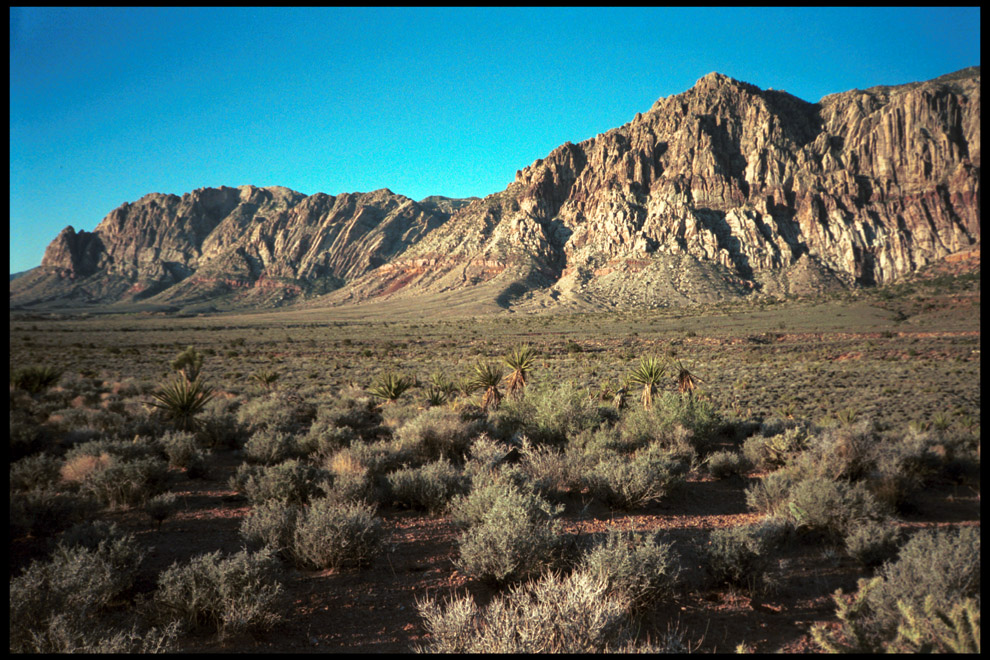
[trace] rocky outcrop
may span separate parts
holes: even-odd
[[[37,298],[38,287],[100,301],[150,298],[178,302],[230,295],[245,304],[319,296],[328,304],[479,288],[505,307],[533,300],[578,300],[598,305],[671,305],[741,296],[807,293],[830,288],[884,284],[980,244],[980,72],[977,66],[927,82],[831,94],[813,105],[781,91],[767,90],[714,73],[702,77],[689,91],[660,100],[627,124],[576,144],[567,143],[520,171],[504,191],[479,199],[427,198],[418,203],[385,190],[370,193],[308,196],[278,187],[201,189],[181,197],[153,194],[114,210],[92,233],[64,230],[48,248],[39,274],[11,281],[12,302]]]
[[[368,193],[331,196],[320,193],[308,196],[282,187],[202,188],[182,196],[150,194],[133,203],[125,203],[110,213],[93,232],[76,232],[69,226],[47,248],[40,272],[11,288],[12,303],[39,298],[39,288],[44,290],[43,298],[109,302],[151,299],[179,303],[232,294],[251,304],[288,300],[302,295],[324,293],[384,263],[442,223],[463,201],[436,197],[423,205],[384,189]]]
[[[577,144],[566,144],[521,171],[504,192],[468,206],[401,259],[367,276],[346,294],[372,295],[451,286],[451,277],[465,283],[470,263],[501,258],[526,266],[504,279],[538,284],[550,282],[555,294],[580,296],[602,303],[674,304],[756,293],[775,295],[817,291],[831,287],[884,284],[979,242],[980,86],[979,67],[927,82],[835,94],[813,105],[781,91],[763,90],[716,73],[702,77],[688,92],[661,99],[626,125]],[[474,282],[487,280],[476,268]],[[501,271],[490,270],[491,277],[505,277]],[[424,255],[443,255],[425,263]]]

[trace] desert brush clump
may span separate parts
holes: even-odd
[[[332,479],[331,473],[296,459],[291,459],[275,465],[262,466],[243,464],[239,466],[231,480],[231,487],[245,494],[250,501],[255,504],[272,500],[280,500],[292,503],[307,503],[312,497],[320,495],[323,491],[323,485]]]
[[[714,530],[709,534],[708,543],[703,547],[704,567],[715,584],[735,586],[745,590],[755,597],[763,596],[773,588],[770,571],[773,563],[773,551],[789,533],[790,526],[772,519],[759,523]]]
[[[274,465],[285,461],[291,458],[299,457],[302,453],[299,443],[295,435],[281,431],[266,428],[258,430],[245,442],[244,453],[249,462],[265,465]]]
[[[458,540],[459,554],[456,564],[464,573],[490,583],[499,585],[527,579],[558,566],[562,560],[566,539],[562,536],[560,523],[557,518],[563,508],[551,504],[536,494],[513,483],[497,481],[454,499],[450,505],[451,517],[464,531]]]
[[[798,482],[790,489],[787,506],[787,514],[799,528],[821,533],[831,540],[838,540],[844,538],[857,526],[867,522],[878,522],[888,517],[884,508],[863,484],[831,481],[819,478],[809,478]]]
[[[144,553],[131,535],[120,535],[115,528],[107,530],[114,534],[99,541],[95,548],[82,544],[68,545],[60,543],[48,561],[34,561],[23,574],[12,579],[10,585],[10,647],[13,652],[59,651],[51,633],[70,629],[77,632],[84,629],[96,632],[107,627],[107,616],[113,608],[123,604],[123,596],[132,586]],[[86,645],[76,636],[75,645]],[[63,639],[66,645],[73,643],[73,639]]]
[[[9,533],[11,538],[30,536],[38,538],[51,538],[75,523],[88,518],[97,513],[101,507],[100,503],[90,495],[70,492],[51,488],[41,488],[22,492],[11,492],[9,503]]]
[[[479,608],[470,596],[450,599],[444,605],[431,598],[417,601],[417,609],[430,636],[430,643],[416,650],[429,653],[582,653],[616,651],[625,648],[632,638],[633,628],[627,615],[628,603],[612,590],[605,578],[581,570],[566,576],[554,572],[537,580],[512,587],[507,594],[498,596],[484,608]]]
[[[300,509],[300,505],[280,500],[268,500],[255,505],[242,521],[239,530],[242,537],[250,545],[258,548],[267,547],[275,554],[287,559],[292,560],[293,539]]]
[[[384,549],[386,533],[382,520],[375,515],[375,507],[365,502],[357,501],[344,501],[330,497],[313,500],[299,512],[293,538],[293,555],[297,564],[304,567],[316,569],[338,569],[349,566],[364,567],[371,565]]]
[[[583,555],[577,569],[605,582],[608,588],[608,593],[614,595],[627,604],[632,611],[643,611],[654,602],[673,596],[681,572],[678,554],[674,551],[671,543],[662,541],[658,533],[632,532],[610,529],[597,544]]]
[[[749,469],[749,463],[744,456],[737,452],[725,451],[718,451],[708,455],[705,461],[709,472],[715,479],[722,479],[743,474]]]
[[[207,475],[207,458],[210,453],[200,448],[200,444],[194,434],[182,431],[169,431],[158,439],[168,460],[169,467],[186,469],[187,475],[191,478],[201,478]]]
[[[482,429],[482,425],[477,422],[463,419],[457,412],[441,407],[434,407],[423,411],[398,429],[396,436],[400,446],[405,450],[416,456],[417,460],[424,462],[437,460],[441,458],[463,464],[464,457],[472,441]]]
[[[179,507],[178,496],[174,493],[168,492],[157,495],[146,502],[144,507],[147,514],[156,524],[156,528],[160,529],[164,521],[176,513]]]
[[[102,440],[83,443],[70,450],[60,471],[63,482],[76,485],[83,494],[90,495],[102,503],[112,508],[140,504],[163,490],[167,480],[167,463],[159,457],[158,445],[146,440],[134,442]]]
[[[211,628],[222,637],[254,629],[268,629],[281,619],[278,604],[284,588],[278,578],[279,564],[268,549],[254,553],[244,550],[225,558],[220,551],[199,555],[183,565],[177,562],[160,574],[154,600],[160,620],[167,622],[179,619],[188,629]]]
[[[441,459],[418,467],[403,468],[390,473],[386,476],[392,501],[402,506],[424,509],[433,514],[441,513],[453,497],[468,492],[469,478],[459,469],[454,466],[445,458]]]
[[[11,463],[9,469],[9,487],[11,491],[23,492],[37,489],[54,487],[59,481],[62,462],[59,458],[47,453],[39,453],[21,458]]]
[[[866,652],[905,651],[926,649],[948,651],[979,650],[978,616],[980,595],[980,533],[978,528],[963,527],[955,530],[923,530],[917,533],[902,547],[897,561],[884,564],[873,579],[860,579],[857,592],[849,600],[838,590],[834,596],[841,627],[836,633],[822,626],[813,627],[812,633],[817,643],[826,651]]]
[[[867,520],[855,525],[849,530],[844,539],[844,544],[849,555],[865,568],[875,568],[887,562],[895,560],[904,540],[904,535],[897,523],[887,520],[880,521],[874,520]]]
[[[246,429],[249,435],[261,430],[294,434],[303,434],[307,432],[317,413],[316,407],[296,393],[289,391],[273,391],[263,396],[252,399],[240,406],[237,411],[237,419]]]
[[[687,466],[680,457],[654,443],[639,450],[630,457],[615,453],[605,454],[597,464],[584,475],[584,482],[592,494],[613,508],[627,510],[647,505],[667,497],[671,491],[682,483]]]

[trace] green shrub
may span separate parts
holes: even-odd
[[[860,480],[867,476],[874,467],[881,441],[875,426],[869,419],[852,424],[829,428],[809,438],[809,448],[817,458],[817,462],[825,471],[825,476],[833,480]]]
[[[175,513],[178,509],[178,501],[175,493],[164,493],[151,498],[145,505],[145,510],[153,521],[156,522],[158,528],[160,528],[164,521]]]
[[[43,643],[43,638],[55,615],[64,614],[73,623],[90,626],[96,624],[133,584],[138,567],[144,555],[131,535],[111,537],[100,541],[94,550],[83,545],[70,546],[58,545],[50,561],[35,562],[21,575],[12,579],[10,585],[10,645],[13,652],[24,652],[33,650]]]
[[[142,437],[131,440],[124,440],[102,439],[81,443],[68,450],[65,459],[67,463],[80,456],[100,456],[104,454],[126,461],[150,458],[160,458],[160,446],[149,438]]]
[[[738,453],[727,451],[719,451],[711,454],[707,457],[706,461],[710,474],[717,479],[723,479],[728,477],[745,473],[749,467],[745,458]]]
[[[661,500],[683,481],[682,475],[687,466],[670,452],[654,444],[637,451],[633,456],[613,455],[605,457],[585,475],[585,481],[592,495],[617,509],[628,510]]]
[[[351,469],[358,467],[366,472],[368,479],[374,480],[402,467],[412,465],[420,465],[423,461],[416,461],[413,453],[407,448],[395,442],[384,440],[371,443],[357,443],[334,454],[325,465],[332,472],[338,472],[340,468],[334,466],[347,465]]]
[[[400,504],[415,508],[425,509],[434,514],[442,513],[453,496],[466,493],[468,489],[468,481],[464,474],[450,463],[446,458],[418,467],[401,469],[386,475],[393,499]]]
[[[884,581],[869,600],[878,619],[885,628],[890,629],[900,617],[897,602],[903,602],[921,609],[927,595],[933,597],[935,606],[947,610],[954,603],[968,597],[978,598],[980,593],[980,529],[971,527],[965,527],[957,530],[935,531],[924,530],[915,534],[901,549],[897,562],[883,566],[878,575]]]
[[[451,505],[452,519],[458,524],[467,527],[458,541],[460,552],[456,565],[466,574],[490,583],[501,584],[527,579],[555,566],[560,561],[565,539],[560,535],[560,523],[555,519],[561,509],[550,505],[546,500],[511,483],[496,482],[454,500]]]
[[[771,470],[784,466],[792,460],[798,454],[807,448],[809,429],[805,426],[791,426],[774,435],[753,435],[745,440],[743,446],[743,454],[748,461],[759,468]],[[766,428],[777,429],[776,425]]]
[[[616,422],[617,418],[616,410],[608,406],[603,406],[575,383],[569,380],[558,383],[550,383],[527,389],[525,398],[532,405],[533,414],[524,418],[524,432],[535,444],[562,444],[582,431],[592,431],[604,424]]]
[[[99,503],[91,497],[75,493],[61,492],[50,489],[36,489],[25,492],[14,492],[10,494],[9,511],[9,532],[12,538],[18,538],[29,535],[40,538],[49,538],[58,534],[75,523],[95,514],[99,508]]]
[[[464,472],[475,488],[483,484],[490,483],[495,480],[494,476],[504,462],[511,450],[508,446],[490,437],[486,434],[480,434],[472,443],[469,450],[469,457],[464,466]]]
[[[303,504],[321,493],[323,485],[330,481],[331,476],[328,472],[303,463],[296,459],[292,459],[279,464],[270,466],[252,466],[245,464],[240,465],[231,480],[232,487],[244,493],[253,504],[274,500]]]
[[[881,521],[885,516],[881,505],[866,488],[862,483],[850,484],[843,482],[835,482],[819,478],[801,480],[791,488],[788,501],[788,513],[799,527],[820,532],[833,539],[842,539],[856,526],[869,521]]]
[[[300,452],[295,436],[285,432],[269,429],[261,429],[253,434],[244,445],[244,452],[249,461],[266,465],[274,465],[298,456]]]
[[[60,654],[108,654],[112,653],[149,654],[172,653],[177,651],[177,641],[180,625],[176,620],[160,629],[153,627],[148,630],[135,625],[128,630],[120,630],[92,620],[80,621],[77,617],[67,614],[57,614],[48,620],[47,625],[30,632],[30,641],[18,650],[31,653]]]
[[[641,611],[654,602],[673,595],[680,571],[678,557],[671,544],[661,542],[657,534],[624,532],[610,529],[603,541],[584,555],[577,570],[586,572],[597,580],[604,580],[608,587],[608,593],[616,596],[634,610]]]
[[[311,428],[311,432],[320,433],[339,428],[348,428],[355,432],[358,436],[367,441],[377,440],[388,433],[382,427],[383,418],[380,411],[371,398],[361,395],[352,395],[344,392],[337,398],[330,401],[328,405],[323,406],[318,409],[316,417]]]
[[[198,556],[186,564],[175,563],[160,574],[154,600],[163,621],[178,619],[191,628],[204,626],[215,629],[221,638],[247,630],[269,628],[281,618],[277,606],[283,588],[277,577],[278,563],[266,548],[253,554],[245,550],[224,559],[219,551]]]
[[[274,553],[286,558],[292,558],[292,553],[296,524],[301,506],[277,500],[270,500],[256,505],[243,520],[240,526],[240,535],[250,544],[260,547],[268,547]]]
[[[519,450],[520,456],[519,467],[528,481],[538,493],[546,497],[563,494],[581,485],[581,476],[586,463],[573,460],[580,455],[573,452],[561,451],[551,446],[534,446],[525,437]]]
[[[205,462],[205,455],[199,448],[196,438],[192,433],[180,431],[171,431],[163,435],[159,440],[168,459],[169,466],[176,468],[187,468],[196,471],[203,471]]]
[[[57,383],[62,373],[53,367],[46,365],[44,366],[33,366],[15,369],[10,374],[10,383],[16,387],[34,395],[40,394]]]
[[[822,648],[829,651],[870,652],[949,649],[971,649],[974,642],[978,647],[978,613],[980,586],[980,533],[978,528],[965,527],[957,530],[918,532],[904,545],[896,562],[884,564],[873,579],[860,579],[857,593],[849,601],[838,591],[834,597],[841,626],[837,633],[818,625],[812,629],[813,636]]]
[[[42,488],[49,488],[55,486],[60,479],[61,460],[46,453],[42,453],[24,457],[10,465],[9,476],[10,474],[9,488],[13,491],[27,491]]]
[[[58,540],[58,544],[69,549],[79,546],[89,549],[95,550],[101,542],[111,538],[120,538],[125,536],[116,523],[100,520],[86,520],[73,525],[61,533]]]
[[[67,453],[61,472],[62,480],[78,485],[82,493],[91,495],[100,502],[113,508],[141,503],[163,490],[167,480],[167,464],[159,456],[158,445],[147,439],[140,438],[130,442],[107,440],[92,441],[76,446]]]
[[[383,523],[375,514],[374,506],[361,502],[343,502],[333,498],[323,498],[312,501],[308,507],[302,510],[297,520],[293,544],[295,560],[302,566],[319,569],[336,569],[346,566],[368,566],[383,551],[385,532]]]
[[[401,427],[396,435],[401,447],[415,456],[421,462],[435,461],[444,458],[450,461],[461,463],[473,440],[480,430],[480,426],[476,423],[463,420],[457,412],[441,407],[433,407],[421,413]]]
[[[316,415],[316,407],[302,400],[296,393],[281,391],[277,391],[247,402],[237,410],[237,420],[251,433],[264,430],[294,434],[305,433]]]
[[[748,525],[714,530],[710,533],[708,543],[704,548],[705,568],[716,584],[726,584],[740,587],[755,595],[760,595],[766,592],[770,586],[769,572],[771,565],[771,551],[774,546],[772,533],[766,533],[769,528]]]
[[[222,398],[217,398],[210,401],[205,407],[198,420],[199,424],[196,433],[198,439],[205,447],[237,449],[241,446],[242,439],[248,431],[245,425],[241,423],[232,411],[234,405],[229,400]]]
[[[507,595],[496,597],[487,607],[479,610],[470,595],[449,601],[444,608],[435,599],[417,600],[417,609],[430,636],[430,644],[416,650],[429,653],[583,653],[621,650],[631,640],[633,633],[626,613],[628,604],[611,592],[605,579],[578,571],[567,577],[551,574],[538,580],[513,587]]]
[[[893,523],[868,520],[852,527],[845,539],[845,546],[850,555],[866,568],[875,568],[888,561],[892,561],[896,558],[901,544],[902,536],[899,526]]]
[[[297,440],[301,453],[318,462],[325,462],[338,451],[346,448],[359,441],[360,437],[355,430],[347,426],[331,427],[321,427],[319,417],[311,427],[307,435]]]
[[[114,509],[126,506],[140,504],[164,490],[167,480],[167,464],[162,460],[155,458],[124,460],[113,457],[107,463],[99,466],[85,476],[80,486],[81,492],[92,495],[95,499]]]

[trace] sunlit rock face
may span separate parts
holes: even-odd
[[[608,305],[671,305],[744,296],[810,293],[830,288],[884,284],[980,244],[980,72],[978,66],[926,82],[833,94],[813,103],[711,72],[682,94],[662,98],[627,124],[576,144],[567,143],[520,171],[505,190],[482,199],[456,200],[433,196],[417,202],[384,190],[361,194],[305,195],[280,187],[201,189],[183,196],[153,194],[114,210],[92,233],[64,230],[49,247],[42,265],[47,296],[86,283],[99,301],[151,298],[179,302],[238,292],[245,304],[319,296],[331,303],[464,290],[481,285],[505,307],[534,294],[561,301],[576,297]],[[12,302],[37,294],[41,274],[11,281]]]

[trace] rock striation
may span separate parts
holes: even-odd
[[[201,189],[182,196],[152,194],[113,210],[92,233],[66,228],[49,246],[41,267],[11,282],[11,303],[58,300],[191,302],[223,296],[246,305],[317,297],[329,304],[482,288],[504,306],[579,300],[598,305],[674,305],[740,296],[801,294],[837,287],[882,285],[980,244],[980,70],[974,67],[925,82],[833,94],[813,103],[711,72],[684,93],[662,98],[627,124],[576,144],[566,143],[519,172],[504,191],[479,199],[426,198],[419,203],[386,190],[361,194],[305,195],[280,187]]]
[[[76,301],[125,302],[153,299],[158,302],[191,303],[224,296],[244,305],[272,304],[332,290],[386,262],[446,220],[463,201],[444,198],[428,198],[423,205],[388,190],[333,196],[320,193],[308,196],[282,187],[203,188],[181,196],[153,193],[114,209],[92,233],[65,228],[47,249],[39,271],[11,289],[11,302],[48,296]]]
[[[577,144],[565,144],[519,172],[507,190],[465,207],[443,226],[394,261],[339,293],[354,298],[424,288],[442,290],[499,277],[509,291],[545,286],[556,296],[581,297],[601,303],[666,305],[757,293],[776,295],[814,292],[830,287],[884,284],[979,243],[980,75],[977,67],[926,82],[834,94],[812,105],[784,92],[760,89],[716,73],[704,76],[688,92],[661,99],[626,125]]]

